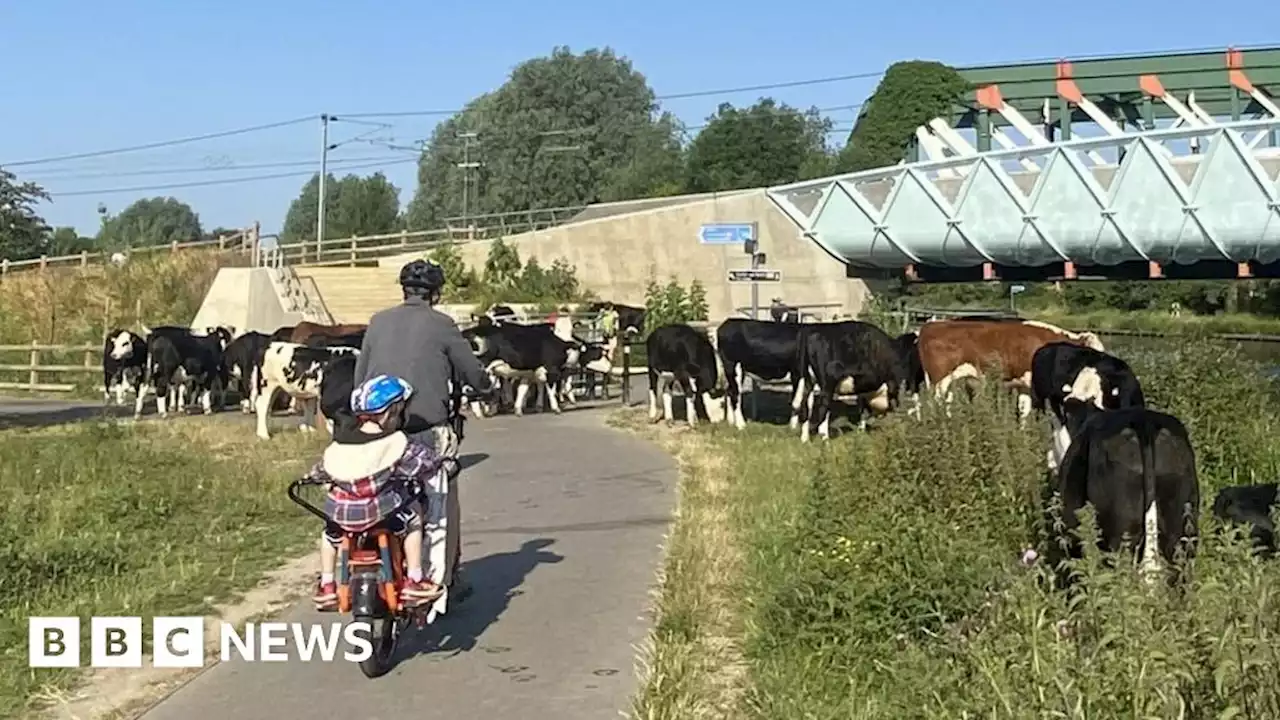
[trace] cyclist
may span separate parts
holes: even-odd
[[[350,395],[354,422],[343,422],[335,426],[333,440],[308,476],[329,486],[324,513],[329,517],[320,546],[322,572],[314,599],[318,610],[334,610],[338,602],[335,575],[337,549],[346,532],[360,532],[381,524],[403,538],[408,579],[401,592],[410,604],[433,603],[444,591],[426,576],[423,555],[424,518],[416,502],[408,502],[423,490],[432,507],[424,508],[428,516],[438,517],[440,512],[439,483],[431,483],[444,462],[431,445],[410,439],[403,431],[413,387],[397,377],[380,375],[358,386]]]
[[[403,378],[416,389],[407,406],[408,417],[404,429],[410,438],[431,444],[440,456],[451,464],[447,495],[446,552],[450,559],[445,570],[444,585],[453,589],[450,594],[459,599],[470,590],[459,576],[460,548],[459,533],[460,511],[456,484],[458,439],[450,423],[453,400],[450,387],[454,379],[483,396],[493,392],[491,381],[452,318],[436,309],[446,282],[444,271],[438,264],[416,259],[402,267],[399,277],[404,299],[402,304],[373,314],[365,334],[355,372],[355,382],[360,383],[381,373]]]

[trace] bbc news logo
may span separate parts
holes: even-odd
[[[288,662],[290,643],[300,660],[332,662],[340,655],[345,661],[360,662],[373,655],[369,623],[332,623],[328,625],[272,622],[257,624],[247,623],[242,631],[230,624],[219,622],[220,661],[227,662],[236,658],[250,662]],[[143,668],[144,623],[142,617],[92,617],[89,622],[90,668]],[[152,666],[159,668],[197,668],[206,665],[205,640],[205,617],[162,617],[156,616],[151,622]],[[29,622],[29,666],[49,668],[81,667],[81,620],[77,617],[30,617]],[[341,641],[345,641],[346,649],[339,653]]]

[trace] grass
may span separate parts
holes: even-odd
[[[1139,375],[1152,405],[1184,419],[1196,451],[1201,486],[1203,539],[1186,596],[1146,588],[1131,567],[1107,568],[1092,550],[1077,565],[1085,591],[1078,601],[1045,589],[1046,567],[1021,564],[1023,550],[1046,547],[1040,513],[1048,424],[1018,429],[1011,399],[991,391],[956,406],[951,419],[929,407],[918,422],[900,415],[885,418],[870,432],[805,446],[787,429],[756,425],[743,433],[721,426],[691,432],[644,428],[678,453],[683,467],[679,515],[669,540],[657,607],[660,617],[645,655],[647,672],[633,712],[637,718],[768,718],[1279,717],[1280,693],[1273,681],[1280,667],[1280,566],[1254,558],[1236,533],[1220,534],[1209,510],[1219,487],[1272,480],[1280,473],[1280,408],[1275,390],[1259,378],[1257,365],[1232,347],[1203,341],[1123,353]]]
[[[26,618],[33,615],[65,615],[82,617],[82,658],[88,662],[87,617],[94,615],[184,615],[209,613],[213,605],[253,586],[287,554],[302,552],[316,525],[286,497],[285,488],[319,453],[319,441],[285,433],[269,444],[256,441],[251,427],[236,417],[199,418],[166,423],[117,424],[107,421],[0,434],[0,617],[0,717],[15,717],[35,698],[72,686],[83,676],[76,670],[27,668]]]
[[[1145,311],[1124,311],[1109,309],[1085,312],[1071,312],[1060,309],[1029,310],[1019,313],[1026,317],[1046,321],[1063,327],[1102,330],[1124,330],[1174,334],[1247,334],[1280,335],[1280,318],[1246,313],[1226,313],[1215,315],[1193,315],[1188,313],[1175,317],[1167,312]]]

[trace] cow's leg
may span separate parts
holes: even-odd
[[[792,378],[792,391],[791,414],[789,422],[789,427],[793,430],[798,429],[801,419],[801,411],[805,403],[806,386],[805,377],[798,373],[792,373],[799,376]]]
[[[256,406],[257,422],[256,434],[260,439],[269,440],[270,436],[268,431],[267,420],[270,413],[272,401],[275,393],[275,386],[268,383],[261,393],[257,397],[255,402]]]
[[[686,412],[686,419],[690,427],[696,427],[698,419],[696,405],[696,401],[698,390],[696,381],[687,371],[679,375],[680,386],[684,397]]]
[[[728,362],[722,355],[721,362],[724,371],[725,381],[724,408],[724,420],[737,426],[737,409],[740,398],[740,390],[737,380],[736,364]]]
[[[561,382],[561,377],[558,371],[549,371],[545,368],[539,368],[538,382],[546,394],[552,411],[558,415],[562,413],[562,409],[558,397],[558,392]]]
[[[823,397],[819,388],[815,386],[812,390],[809,399],[809,414],[805,421],[801,423],[801,441],[805,443],[809,442],[812,433],[816,428],[818,424],[818,419],[822,413],[828,411]]]
[[[156,393],[157,413],[162,418],[168,417],[168,411],[172,404],[172,399],[175,393],[174,384],[167,379],[158,380],[155,387]]]
[[[116,404],[122,406],[124,403],[124,397],[128,387],[122,372],[121,375],[115,387],[116,395]]]
[[[742,365],[738,364],[735,368],[736,394],[734,406],[734,421],[737,428],[741,430],[745,429],[746,425],[743,410],[742,395],[741,388],[745,380],[745,371]]]
[[[672,389],[675,381],[674,374],[671,378],[663,377],[662,396],[662,402],[664,417],[668,425],[674,424],[673,403],[673,396]]]
[[[658,404],[658,394],[662,381],[660,373],[651,364],[647,370],[649,385],[649,410],[648,415],[651,422],[656,422],[661,419],[660,410]]]
[[[316,421],[315,416],[317,415],[318,399],[302,398],[297,401],[302,414],[299,426],[300,432],[305,433],[314,432],[316,428],[312,426]]]
[[[212,390],[207,385],[201,394],[201,404],[204,415],[212,415],[214,411],[212,402],[213,394]]]
[[[1160,558],[1158,552],[1158,546],[1160,534],[1159,519],[1159,511],[1156,497],[1151,497],[1149,503],[1144,512],[1144,532],[1142,556],[1140,573],[1146,583],[1152,583],[1157,579],[1160,569]]]
[[[515,394],[515,401],[514,414],[518,417],[523,416],[529,389],[529,380],[524,377],[518,378]]]
[[[143,383],[139,386],[135,400],[134,419],[140,419],[142,415],[143,406],[146,399],[148,390],[151,389],[151,385]],[[160,397],[157,393],[157,399]]]

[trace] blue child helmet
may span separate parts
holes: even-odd
[[[364,382],[353,391],[350,397],[352,412],[362,415],[375,415],[381,413],[396,402],[407,400],[413,393],[413,387],[401,378],[382,374]]]

